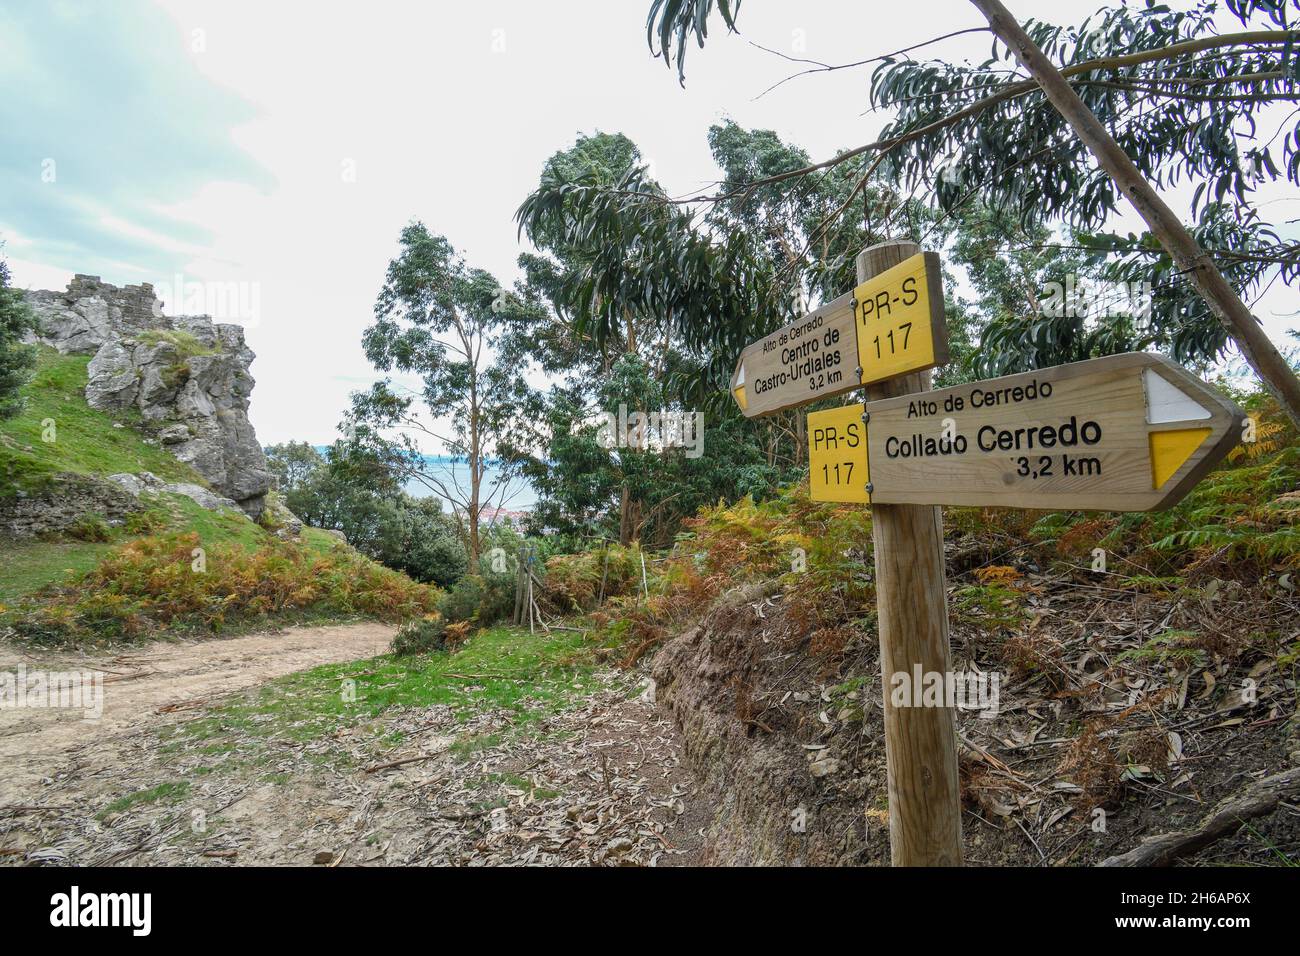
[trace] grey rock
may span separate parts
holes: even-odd
[[[207,316],[166,317],[151,285],[115,287],[94,276],[77,275],[64,292],[30,292],[26,298],[41,322],[42,332],[35,340],[64,352],[92,353],[86,397],[90,406],[109,412],[136,411],[146,424],[149,444],[160,445],[191,466],[223,497],[233,500],[254,520],[262,513],[273,479],[247,413],[254,380],[248,370],[255,356],[247,346],[241,326],[215,323]]]
[[[135,498],[139,498],[145,489],[143,482],[135,475],[127,473],[118,473],[107,476],[106,480],[116,484]]]
[[[196,484],[175,482],[163,485],[161,490],[165,492],[184,496],[189,498],[207,510],[218,511],[225,509],[240,511],[240,505],[232,499],[222,496]]]
[[[36,291],[28,294],[27,299],[41,323],[42,332],[37,340],[53,346],[63,353],[93,353],[106,342],[153,327],[164,318],[152,286],[148,284],[119,288],[103,282],[96,276],[77,274],[64,292]]]
[[[89,516],[98,516],[110,525],[120,525],[127,516],[138,509],[137,497],[114,481],[67,473],[54,475],[51,481],[38,492],[9,498],[0,498],[0,534],[21,538],[61,532],[73,527]]]
[[[112,340],[101,346],[89,364],[86,396],[88,404],[97,408],[125,408],[134,404],[139,393],[139,377],[130,352],[120,341]]]
[[[828,757],[813,761],[810,765],[809,769],[813,777],[820,777],[835,773],[839,770],[840,762],[838,759]]]
[[[137,498],[146,492],[151,492],[161,490],[164,483],[152,473],[147,471],[143,471],[138,474],[118,473],[107,476],[105,480],[115,483],[132,495]]]
[[[261,525],[281,538],[296,538],[301,534],[303,523],[284,503],[278,494],[271,494],[267,496],[265,508],[258,520]]]
[[[175,423],[164,428],[159,432],[158,437],[163,445],[173,445],[188,441],[192,435],[189,428],[185,423]]]

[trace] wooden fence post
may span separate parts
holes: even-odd
[[[927,706],[893,707],[890,701],[893,675],[902,673],[911,681],[914,666],[919,664],[923,674],[937,673],[947,678],[951,671],[941,510],[936,506],[871,504],[886,744],[891,861],[894,866],[957,866],[962,864],[961,815],[954,717],[952,708]],[[857,279],[860,284],[921,251],[915,243],[892,240],[869,247],[856,257]],[[868,399],[877,400],[930,389],[929,370],[867,387]]]

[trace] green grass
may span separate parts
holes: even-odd
[[[342,541],[336,536],[324,530],[304,525],[301,534],[301,540],[304,545],[320,553],[328,553],[338,546],[342,545]]]
[[[148,330],[137,336],[138,340],[150,346],[166,342],[175,347],[181,361],[192,357],[220,354],[223,350],[219,339],[212,347],[204,346],[193,333],[183,330]]]
[[[189,498],[181,495],[164,494],[159,496],[168,511],[170,520],[169,527],[174,530],[190,530],[198,533],[204,546],[233,544],[250,553],[274,537],[244,515],[227,510],[216,512],[205,509]]]
[[[6,608],[18,599],[50,583],[61,582],[72,576],[69,572],[78,574],[91,570],[113,548],[113,544],[76,541],[25,540],[5,542],[5,564],[3,576],[0,576],[0,609]]]
[[[110,815],[119,814],[137,805],[154,803],[162,800],[177,801],[186,796],[190,788],[190,782],[162,783],[149,789],[132,793],[111,802],[95,816],[101,821]]]
[[[84,401],[88,355],[61,355],[50,348],[41,348],[34,377],[22,391],[27,405],[16,418],[0,421],[0,498],[21,491],[38,493],[50,477],[61,472],[93,476],[150,471],[166,481],[181,481],[206,485],[201,476],[160,447],[148,444],[136,429],[137,417],[122,412],[118,428],[114,417],[89,407]],[[5,542],[5,572],[0,578],[0,609],[48,584],[63,583],[70,575],[91,570],[115,546],[136,536],[128,529],[114,529],[108,542],[24,539]],[[242,515],[207,511],[185,496],[165,494],[149,510],[156,514],[157,530],[195,530],[205,546],[235,544],[250,552],[267,540],[267,533]],[[172,343],[189,354],[202,354],[202,347],[183,339]],[[47,420],[53,420],[53,441],[43,441]]]
[[[210,711],[203,717],[162,729],[165,750],[197,752],[221,757],[220,767],[259,766],[276,758],[275,741],[311,742],[326,739],[340,728],[364,724],[398,709],[448,705],[462,722],[486,710],[513,711],[509,733],[533,732],[538,722],[588,696],[596,686],[588,644],[575,632],[530,633],[511,627],[497,627],[478,633],[457,653],[399,658],[386,655],[369,660],[328,665],[276,679],[250,695]],[[465,736],[453,745],[452,752],[464,758],[500,742],[503,733]],[[403,746],[402,734],[376,730],[370,741],[380,752]],[[351,759],[341,750],[332,756],[322,756],[322,763],[347,763]],[[355,700],[349,701],[344,692],[346,680],[355,680]]]
[[[123,412],[119,418],[127,427],[114,427],[114,418],[85,404],[84,394],[89,357],[82,355],[61,355],[51,349],[41,348],[33,380],[22,390],[27,405],[17,417],[0,422],[0,496],[11,495],[19,490],[37,491],[50,476],[62,472],[99,476],[123,472],[149,471],[166,480],[206,484],[200,476],[165,450],[147,443],[133,426],[138,420]],[[47,420],[53,420],[53,441],[44,441]]]

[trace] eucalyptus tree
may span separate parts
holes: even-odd
[[[803,72],[874,66],[868,93],[872,109],[894,114],[876,140],[768,181],[799,179],[865,157],[946,215],[975,201],[1019,220],[1026,228],[1060,223],[1089,236],[1116,276],[1144,275],[1158,289],[1150,327],[1137,333],[1186,362],[1218,358],[1233,340],[1293,418],[1300,420],[1296,377],[1252,323],[1236,322],[1206,291],[1192,269],[1221,273],[1241,299],[1275,279],[1292,286],[1300,276],[1300,246],[1281,237],[1258,206],[1258,184],[1280,179],[1300,186],[1300,127],[1294,110],[1278,116],[1270,105],[1294,106],[1300,95],[1294,48],[1300,32],[1289,27],[1285,0],[1227,0],[1224,6],[1246,30],[1222,32],[1216,3],[1200,0],[1178,11],[1149,1],[1142,8],[1108,7],[1075,28],[1029,19],[1023,30],[1117,143],[1144,181],[1159,189],[1195,183],[1190,236],[1209,258],[1189,268],[1169,268],[1185,257],[1167,235],[1107,236],[1103,232],[1120,209],[1122,193],[1060,111],[1047,100],[1038,78],[1015,71],[1011,48],[995,40],[989,59],[975,65],[913,59],[908,48],[849,64],[818,64]],[[653,0],[646,28],[652,51],[676,65],[682,80],[688,40],[704,45],[713,0]],[[988,344],[1038,342],[1040,359],[1050,361],[1075,349],[1081,328],[1021,319],[1020,328],[991,325]],[[735,31],[740,3],[721,0],[716,6],[727,29]],[[1134,337],[1122,332],[1109,338],[1116,348]]]
[[[419,482],[451,503],[472,563],[480,556],[480,519],[485,510],[508,503],[518,473],[511,450],[531,442],[536,400],[505,341],[511,322],[529,313],[529,303],[513,292],[506,292],[488,272],[468,266],[445,237],[433,234],[420,222],[411,222],[400,234],[401,253],[391,261],[374,309],[375,321],[362,335],[366,356],[378,370],[417,376],[419,389],[403,390],[388,377],[355,396],[348,428],[350,440],[373,450],[375,459],[405,479]],[[452,466],[444,467],[428,450],[449,452]],[[434,440],[433,448],[421,447],[421,440]]]
[[[926,205],[901,195],[865,164],[850,163],[803,183],[771,183],[771,178],[807,165],[807,154],[769,130],[747,130],[727,120],[709,129],[709,147],[722,174],[720,202],[697,206],[672,198],[650,177],[634,144],[619,134],[597,134],[552,157],[517,215],[521,228],[539,251],[521,256],[527,291],[551,307],[514,327],[547,373],[569,373],[549,397],[549,439],[522,463],[542,497],[535,517],[573,535],[608,527],[611,514],[620,539],[658,533],[699,504],[689,490],[663,497],[662,489],[703,487],[757,490],[796,476],[806,461],[805,408],[755,421],[742,419],[727,386],[741,348],[854,285],[856,253],[865,245],[889,237],[919,238],[922,228],[948,229]],[[643,409],[651,399],[661,407],[700,410],[708,416],[710,438],[702,459],[690,461],[594,448],[590,414],[620,404]],[[945,372],[953,382],[970,378],[972,312],[949,302],[955,348],[961,359]],[[711,458],[716,439],[724,434],[728,460]],[[835,214],[851,205],[860,215],[837,219]]]
[[[636,145],[620,134],[597,133],[550,157],[535,189],[519,208],[518,223],[537,251],[519,258],[527,278],[523,289],[548,303],[550,311],[516,327],[516,336],[528,339],[540,366],[563,379],[549,397],[549,441],[523,465],[541,494],[536,519],[571,534],[616,534],[620,540],[668,533],[701,502],[672,488],[694,487],[701,474],[713,474],[712,489],[729,498],[741,484],[740,471],[759,460],[763,476],[781,471],[778,436],[768,424],[744,424],[725,389],[739,345],[789,319],[796,297],[776,290],[778,265],[767,245],[774,232],[760,233],[717,215],[702,221],[687,207],[673,202],[653,179]],[[711,460],[715,447],[707,441],[701,458],[684,459],[681,453],[597,447],[593,417],[623,406],[633,409],[703,413],[710,437],[727,433],[734,469]],[[795,270],[790,284],[797,286],[803,274]]]
[[[664,369],[672,347],[711,350],[715,342],[710,330],[720,324],[743,335],[757,323],[755,305],[768,294],[771,279],[748,234],[715,235],[697,226],[690,211],[671,202],[643,164],[630,164],[625,169],[595,168],[574,159],[570,153],[545,165],[538,187],[524,200],[517,213],[520,230],[550,258],[523,260],[531,282],[544,291],[566,330],[570,346],[598,358],[606,372],[620,354],[636,353]],[[633,150],[628,159],[640,159]]]
[[[287,494],[295,490],[304,483],[311,474],[324,464],[325,459],[313,446],[305,442],[291,441],[264,448],[268,468],[276,478],[277,490],[283,494]]]
[[[683,374],[677,392],[720,412],[735,358],[743,346],[802,314],[813,300],[833,297],[853,285],[853,257],[863,245],[880,237],[912,235],[925,211],[850,165],[796,191],[763,186],[763,177],[805,164],[807,155],[766,130],[745,130],[729,120],[709,130],[709,145],[722,173],[723,201],[703,210],[668,196],[648,175],[637,150],[625,137],[600,134],[549,160],[538,186],[517,212],[520,228],[543,254],[520,257],[531,286],[542,291],[561,320],[564,358],[596,355],[605,374],[619,352],[638,352],[663,376],[671,376],[675,360]],[[828,221],[828,212],[851,203],[871,214],[852,223],[838,222],[834,231],[817,228]],[[615,157],[617,162],[590,163],[590,157]],[[548,325],[540,321],[537,331],[545,340]]]

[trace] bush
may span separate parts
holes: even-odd
[[[271,541],[251,553],[236,545],[214,547],[201,554],[199,536],[193,532],[136,539],[116,549],[97,567],[65,585],[48,587],[19,605],[10,628],[15,637],[33,642],[73,644],[146,639],[165,631],[216,633],[231,627],[252,627],[276,617],[310,615],[335,618],[360,614],[390,621],[432,613],[439,592],[340,547],[325,554],[291,542]]]
[[[29,379],[36,362],[36,350],[21,342],[28,333],[37,331],[38,325],[33,313],[27,305],[23,293],[9,285],[9,271],[6,263],[0,260],[0,419],[15,417],[25,407],[19,390]]]
[[[450,622],[477,620],[484,595],[484,581],[481,575],[474,574],[464,575],[449,591],[443,595],[439,602],[439,609],[446,620]]]
[[[67,530],[68,535],[79,540],[90,542],[106,542],[112,539],[112,530],[103,517],[96,514],[89,514],[79,517]]]
[[[286,506],[309,525],[342,531],[351,545],[376,561],[421,581],[448,587],[466,571],[466,553],[453,518],[443,512],[439,498],[417,499],[397,489],[369,487],[358,481],[346,462],[331,459],[300,477],[285,497]]]
[[[390,645],[390,652],[395,655],[404,656],[442,651],[447,649],[447,623],[442,617],[425,617],[404,623],[394,637]]]
[[[637,546],[626,547],[612,542],[608,546],[575,554],[552,557],[546,562],[543,594],[537,596],[540,603],[561,614],[589,611],[597,607],[602,596],[601,584],[604,580],[603,595],[605,599],[636,592],[641,589],[640,550]]]
[[[156,534],[164,530],[169,523],[167,514],[160,509],[150,508],[141,511],[135,512],[128,516],[124,524],[125,530],[132,535]]]

